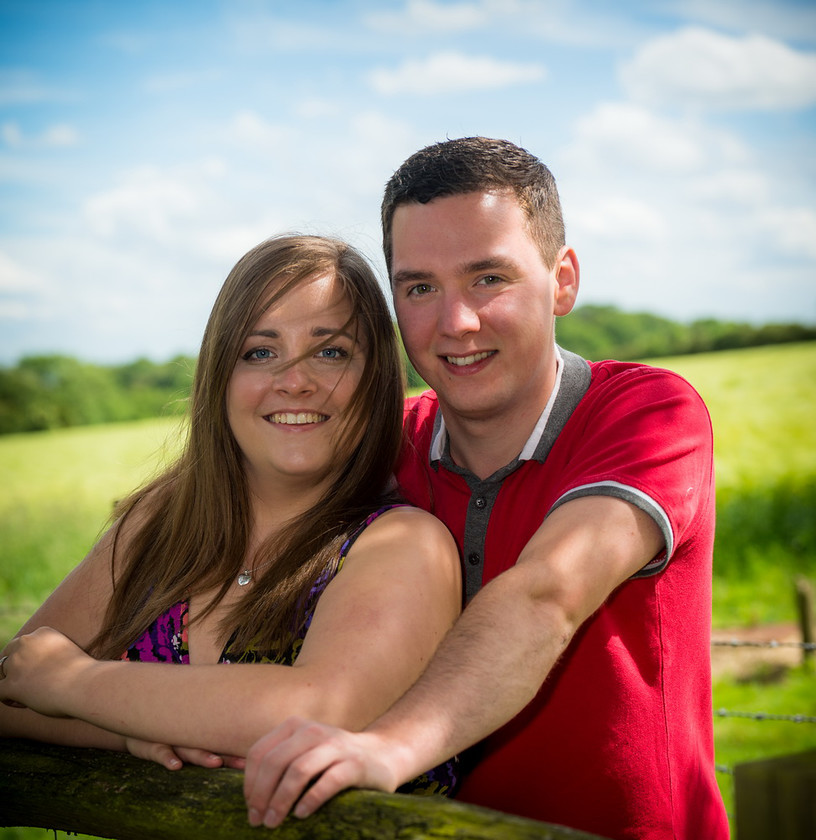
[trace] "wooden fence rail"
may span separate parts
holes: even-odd
[[[32,826],[126,840],[257,840],[267,831],[248,826],[242,790],[243,773],[227,769],[213,770],[189,766],[172,772],[122,753],[61,747],[18,740],[0,739],[0,826]],[[291,818],[267,837],[271,840],[492,840],[603,840],[595,835],[512,816],[435,797],[406,796],[356,790],[342,793],[305,821]]]

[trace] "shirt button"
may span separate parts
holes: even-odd
[[[477,553],[473,552],[468,555],[468,562],[472,565],[478,565],[480,561],[480,557]]]
[[[482,509],[485,508],[486,504],[487,504],[486,499],[482,497],[478,497],[475,501],[475,504],[478,509]]]

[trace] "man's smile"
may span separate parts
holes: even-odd
[[[450,364],[457,366],[467,366],[483,360],[496,353],[496,351],[486,351],[464,356],[444,356],[445,360]]]

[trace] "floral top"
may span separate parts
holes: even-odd
[[[156,619],[139,638],[134,641],[122,655],[121,660],[189,664],[188,629],[189,606],[187,601],[180,601]],[[303,625],[293,642],[285,649],[262,651],[251,648],[237,654],[230,650],[233,637],[228,640],[219,659],[219,663],[265,663],[292,665],[297,658],[312,620],[317,603],[324,590],[342,567],[349,550],[361,532],[381,514],[399,505],[387,505],[373,512],[355,529],[342,546],[337,563],[330,563],[310,590]],[[459,760],[455,757],[399,788],[399,793],[454,795],[459,783]]]

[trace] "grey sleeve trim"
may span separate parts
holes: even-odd
[[[576,487],[562,495],[553,505],[550,512],[566,502],[577,498],[598,495],[610,496],[627,501],[645,512],[656,522],[663,535],[666,548],[632,577],[647,577],[663,570],[671,557],[674,546],[674,537],[669,519],[664,509],[649,496],[636,488],[614,481],[602,481]]]

